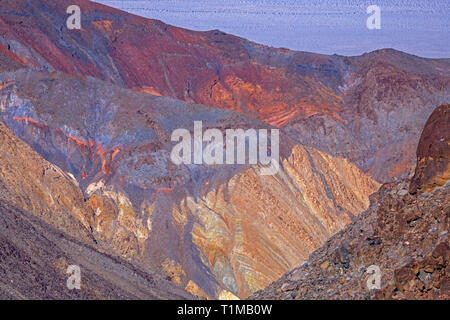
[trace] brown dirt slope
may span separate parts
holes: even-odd
[[[123,260],[106,255],[58,230],[40,219],[0,199],[0,299],[173,299],[193,299],[193,297],[180,288],[161,278]],[[70,275],[66,273],[69,265],[79,265],[81,272],[81,290],[68,290],[66,283]]]

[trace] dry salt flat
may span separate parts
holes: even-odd
[[[436,58],[450,58],[450,0],[403,0],[399,1],[387,0],[327,0],[321,1],[299,0],[96,0],[98,2],[146,17],[161,20],[169,24],[195,30],[208,30],[217,29],[249,39],[256,42],[276,47],[284,47],[289,49],[329,54],[356,55],[382,48],[392,48],[420,56]],[[369,30],[366,26],[367,15],[366,8],[370,5],[378,5],[381,10],[381,30]]]

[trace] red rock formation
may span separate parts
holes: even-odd
[[[129,88],[154,94],[241,112],[287,130],[292,137],[302,143],[336,155],[348,158],[379,181],[389,181],[394,176],[406,173],[414,166],[416,146],[425,121],[435,105],[447,102],[450,97],[450,62],[446,59],[425,59],[392,50],[382,50],[356,57],[329,56],[267,47],[218,31],[196,32],[170,26],[156,20],[146,19],[85,0],[77,1],[82,11],[82,30],[68,30],[65,25],[67,16],[66,8],[73,3],[69,0],[49,1],[3,0],[0,5],[3,10],[0,17],[0,41],[10,54],[29,66],[73,74],[90,75]]]
[[[450,105],[443,105],[436,108],[428,120],[422,133],[417,151],[417,164],[414,176],[409,189],[410,193],[423,192],[430,192],[436,188],[444,185],[450,178]]]

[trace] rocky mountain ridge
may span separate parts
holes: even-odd
[[[450,296],[449,260],[450,256],[449,238],[450,198],[450,185],[448,181],[448,167],[441,171],[443,161],[448,166],[449,161],[448,154],[450,139],[448,128],[448,119],[449,105],[442,105],[435,110],[428,121],[421,137],[417,153],[418,165],[413,177],[406,181],[383,185],[378,192],[371,196],[371,206],[346,228],[334,236],[320,249],[314,252],[304,264],[288,273],[267,288],[255,294],[252,298],[259,299],[441,299],[448,300]],[[371,287],[377,282],[373,276],[374,271],[379,272],[380,280],[377,287]],[[436,157],[437,154],[444,155],[444,158]]]
[[[153,94],[240,112],[286,130],[291,137],[303,144],[350,160],[380,182],[389,182],[393,176],[406,175],[414,165],[414,154],[423,125],[436,105],[448,102],[450,95],[450,59],[426,59],[390,49],[380,50],[355,57],[331,56],[266,47],[219,31],[197,32],[171,26],[159,21],[136,16],[86,0],[72,1],[48,1],[3,0],[0,6],[0,42],[2,50],[12,56],[17,63],[34,68],[95,77],[120,86]],[[66,29],[67,7],[74,4],[80,5],[82,15],[82,30],[70,30]]]

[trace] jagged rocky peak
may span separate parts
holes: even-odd
[[[450,104],[440,106],[435,109],[426,123],[422,133],[417,151],[417,163],[414,177],[411,182],[409,190],[411,193],[422,192],[431,192],[436,188],[445,185],[450,178]]]

